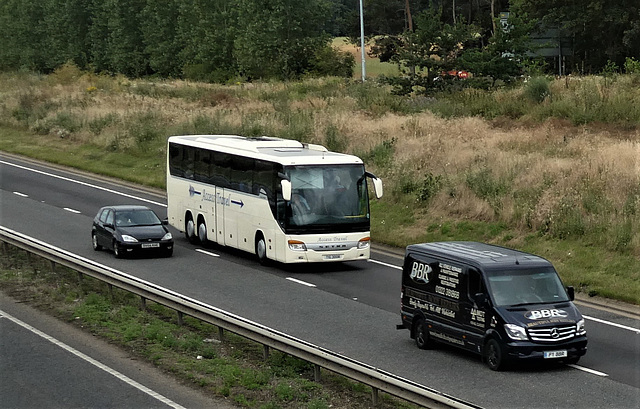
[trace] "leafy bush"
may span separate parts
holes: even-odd
[[[632,57],[627,57],[624,65],[625,71],[628,74],[640,74],[640,61],[639,61]]]
[[[352,54],[338,50],[330,46],[326,46],[317,50],[314,57],[311,61],[311,65],[310,73],[314,76],[334,76],[348,78],[353,77],[355,63],[355,59]]]
[[[551,95],[550,87],[549,82],[545,77],[534,77],[525,84],[524,93],[527,98],[533,102],[538,103],[542,102]]]

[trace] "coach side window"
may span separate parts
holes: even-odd
[[[242,192],[251,193],[253,185],[254,159],[233,155],[231,162],[231,188],[238,190]]]
[[[211,152],[211,156],[212,162],[210,169],[211,183],[219,187],[226,188],[230,186],[230,174],[231,168],[230,159],[230,155],[225,153],[219,152]]]
[[[184,171],[182,167],[182,146],[171,143],[169,147],[169,164],[170,174],[174,176],[180,177],[184,177]]]

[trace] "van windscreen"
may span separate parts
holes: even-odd
[[[493,301],[495,306],[509,306],[563,302],[570,301],[561,281],[558,276],[556,271],[551,267],[544,268],[491,271],[487,273],[488,284],[490,296]]]

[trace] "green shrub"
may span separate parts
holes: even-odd
[[[551,95],[550,87],[549,82],[545,77],[534,77],[527,82],[524,87],[524,94],[527,98],[533,102],[538,103],[542,102]]]
[[[627,57],[625,61],[624,67],[627,74],[640,74],[640,61],[639,61],[632,57]]]

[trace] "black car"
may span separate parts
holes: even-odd
[[[139,205],[117,205],[115,206],[107,206],[100,209],[94,219],[91,235],[94,250],[100,250],[104,247],[112,250],[117,258],[130,254],[156,251],[169,258],[173,253],[174,242],[171,234],[167,228],[167,220],[161,221],[157,215],[148,207]]]

